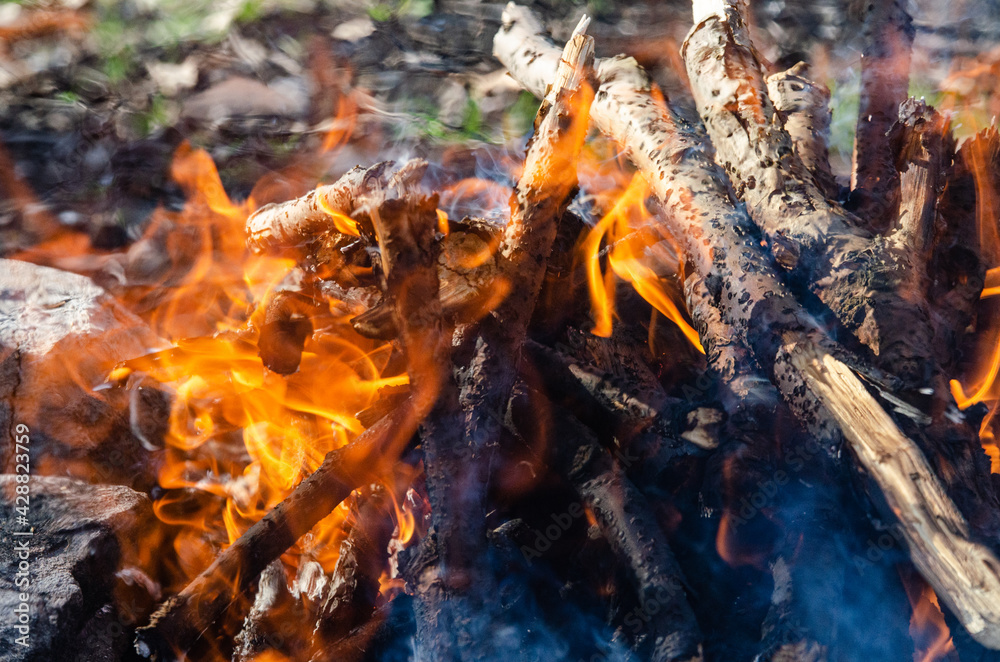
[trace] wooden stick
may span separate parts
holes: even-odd
[[[377,237],[387,293],[395,309],[400,338],[405,351],[413,399],[420,414],[425,477],[431,509],[431,527],[420,549],[433,548],[438,552],[433,561],[422,567],[410,583],[415,596],[414,610],[417,623],[416,647],[420,655],[437,660],[457,660],[473,651],[481,651],[486,642],[471,636],[467,626],[473,614],[488,620],[491,616],[477,592],[489,590],[489,574],[482,570],[486,538],[478,529],[485,526],[484,492],[469,476],[467,442],[462,435],[464,419],[452,366],[450,329],[446,329],[439,294],[438,259],[436,197],[418,197],[389,189],[384,200],[378,200],[367,209]]]
[[[700,113],[738,194],[746,201],[751,217],[768,236],[779,262],[787,268],[801,272],[813,292],[829,307],[839,321],[875,352],[878,365],[915,388],[927,387],[935,372],[931,326],[924,298],[909,290],[908,269],[925,256],[876,245],[859,220],[824,195],[794,151],[789,133],[783,128],[766,91],[760,62],[751,44],[745,22],[734,0],[694,0],[695,24],[682,49]]]
[[[860,99],[853,156],[852,179],[852,201],[859,215],[872,230],[881,231],[888,226],[899,199],[899,178],[895,167],[896,155],[889,137],[890,130],[897,120],[900,104],[907,99],[912,46],[915,34],[915,28],[902,0],[868,3],[862,37],[864,45],[862,58]]]
[[[135,648],[141,656],[160,661],[181,659],[193,643],[239,595],[244,594],[267,565],[283,553],[359,486],[370,482],[392,463],[415,429],[411,404],[407,403],[371,427],[346,446],[330,452],[319,469],[299,484],[294,491],[239,538],[181,592],[164,602],[151,618],[149,624],[137,630]]]
[[[278,204],[269,204],[257,210],[246,220],[247,245],[256,253],[279,252],[315,242],[332,233],[343,234],[343,225],[339,225],[331,211],[340,215],[339,223],[346,224],[354,210],[356,199],[379,181],[384,185],[383,174],[393,163],[382,162],[368,168],[356,167],[349,171],[333,184],[320,187],[299,198]]]
[[[599,88],[590,115],[599,128],[616,140],[646,176],[667,212],[668,231],[680,241],[692,273],[704,281],[709,297],[722,318],[740,337],[806,428],[831,449],[845,439],[856,452],[861,467],[878,475],[875,480],[888,502],[948,519],[957,512],[924,460],[914,478],[927,492],[908,486],[876,462],[862,445],[875,441],[861,439],[857,423],[874,420],[893,425],[869,426],[866,431],[887,436],[876,442],[910,458],[923,458],[914,443],[901,434],[872,396],[860,400],[860,392],[867,394],[859,379],[832,355],[840,349],[826,339],[785,287],[759,243],[749,219],[730,203],[725,175],[714,164],[693,128],[678,120],[662,102],[654,99],[648,79],[630,58],[614,58],[598,63]],[[950,536],[946,552],[925,544],[922,536],[934,521],[910,519],[911,513],[903,513],[908,534],[914,540],[911,551],[925,575],[945,602],[954,606],[965,627],[984,645],[1000,648],[1000,578],[984,576],[987,567],[1000,568],[1000,562],[989,550],[969,540],[967,528],[941,527],[934,532]],[[553,47],[545,40],[541,24],[525,9],[508,4],[501,29],[494,41],[495,54],[527,89],[544,79],[544,70],[553,68]],[[816,387],[816,375],[794,358],[805,351],[835,362],[847,387],[827,391]],[[842,409],[857,403],[851,417],[844,417]]]
[[[499,283],[508,293],[495,310],[480,322],[473,356],[463,372],[460,399],[465,421],[447,428],[447,433],[458,436],[448,448],[427,447],[426,475],[432,510],[433,537],[426,548],[437,548],[422,567],[417,588],[418,648],[433,659],[453,659],[474,650],[497,652],[511,645],[497,641],[494,646],[468,629],[477,626],[470,614],[470,603],[487,617],[497,618],[490,599],[493,573],[481,567],[486,554],[486,488],[501,430],[500,422],[516,377],[519,352],[545,272],[546,261],[557,232],[557,224],[576,185],[575,164],[587,132],[587,109],[594,90],[587,82],[593,57],[593,41],[581,33],[587,24],[583,21],[567,46],[550,91],[537,114],[535,135],[528,147],[524,170],[511,199],[512,215],[499,244]],[[468,450],[463,459],[458,453]]]
[[[970,539],[968,524],[946,494],[927,461],[913,442],[904,436],[851,370],[833,356],[797,339],[790,339],[791,363],[805,376],[807,386],[824,405],[838,424],[861,466],[878,485],[891,511],[899,520],[914,565],[977,641],[992,649],[1000,649],[1000,563],[987,547]]]
[[[951,279],[954,275],[945,270],[930,273],[931,263],[926,257],[934,253],[934,230],[937,219],[937,205],[947,166],[954,152],[954,142],[951,138],[948,121],[922,101],[908,99],[899,108],[899,120],[893,130],[895,143],[900,146],[897,180],[899,187],[898,214],[891,224],[885,242],[885,253],[892,252],[894,264],[900,268],[900,294],[916,302],[929,302],[931,310],[935,308],[935,302],[929,297],[932,280]],[[938,366],[950,363],[956,348],[942,343],[935,332],[935,345],[932,353]],[[943,311],[932,318],[938,324],[931,328],[948,337],[938,321],[943,318],[953,322],[958,322],[953,312]],[[948,393],[938,377],[938,389],[946,398]],[[951,329],[965,329],[967,324]],[[953,223],[959,219],[948,219]]]
[[[923,254],[931,250],[937,202],[945,168],[954,150],[954,142],[951,138],[949,121],[921,100],[908,99],[899,106],[898,133],[897,141],[901,146],[898,166],[900,182],[900,203],[890,240],[895,241],[905,250]],[[924,276],[926,271],[918,266],[917,275]]]
[[[543,279],[547,260],[557,233],[557,225],[576,186],[576,163],[586,135],[593,89],[588,81],[592,76],[593,40],[583,34],[588,23],[583,20],[559,58],[552,84],[537,114],[535,135],[528,146],[523,173],[511,197],[512,214],[500,243],[501,275],[509,292],[493,313],[480,324],[480,340],[461,393],[463,405],[470,415],[466,428],[475,449],[484,449],[498,440],[502,415],[517,375],[518,357]]]

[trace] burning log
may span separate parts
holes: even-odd
[[[325,517],[356,488],[372,481],[408,440],[412,431],[412,405],[407,404],[381,420],[345,447],[330,452],[318,470],[299,484],[291,494],[229,547],[201,574],[182,591],[162,604],[148,624],[137,631],[135,649],[143,657],[158,660],[178,660],[211,623],[240,595],[244,594],[268,564],[281,555],[320,520]]]
[[[246,224],[247,242],[252,250],[263,253],[282,252],[311,246],[314,252],[317,242],[332,243],[343,234],[354,234],[350,218],[360,197],[384,184],[383,176],[392,162],[382,162],[368,168],[356,167],[344,175],[336,183],[321,187],[301,197],[288,202],[265,205],[249,217]]]
[[[316,633],[320,636],[319,646],[342,639],[355,628],[364,625],[374,612],[379,591],[379,580],[386,564],[387,548],[393,533],[391,497],[382,486],[372,486],[369,492],[358,499],[352,507],[352,520],[350,532],[340,546],[338,560],[318,604]]]
[[[485,538],[479,528],[485,514],[482,492],[458,477],[472,473],[462,464],[465,457],[459,390],[451,369],[451,335],[445,327],[439,294],[438,259],[436,197],[412,196],[390,186],[384,197],[375,198],[364,211],[375,230],[388,297],[394,304],[396,323],[406,356],[412,400],[420,423],[427,489],[432,508],[431,530],[420,548],[435,547],[439,556],[419,569],[419,579],[414,582],[417,644],[435,659],[450,659],[471,642],[466,628],[470,618],[482,612],[484,604],[475,598],[470,587],[481,591],[485,586],[474,581],[484,574],[476,571],[476,563],[483,557]]]
[[[494,311],[479,326],[479,339],[462,386],[462,405],[469,414],[465,430],[472,439],[475,452],[490,455],[500,435],[500,421],[517,376],[517,366],[526,332],[545,273],[546,262],[556,237],[559,222],[576,186],[576,162],[585,139],[593,90],[589,82],[593,57],[593,40],[583,34],[589,21],[583,19],[562,53],[555,75],[536,117],[534,137],[528,146],[523,173],[511,198],[511,218],[500,241],[501,277],[509,293]]]
[[[501,239],[499,249],[499,279],[507,295],[478,326],[473,355],[463,372],[458,410],[451,400],[451,384],[438,397],[442,413],[441,440],[432,433],[425,437],[426,475],[432,510],[432,534],[424,548],[419,570],[409,570],[417,585],[418,644],[436,659],[451,659],[468,647],[490,646],[473,635],[474,618],[461,610],[472,595],[472,604],[489,613],[492,577],[476,568],[486,555],[485,487],[501,432],[501,419],[515,381],[521,346],[545,273],[545,265],[557,233],[557,227],[576,184],[575,164],[586,135],[587,111],[593,92],[587,81],[593,56],[593,40],[583,35],[587,23],[583,20],[565,49],[553,83],[537,115],[535,136],[528,147],[523,174],[511,198],[511,218]],[[454,427],[451,420],[453,411],[463,411],[465,420]],[[461,467],[462,451],[468,447],[471,466]]]
[[[991,550],[971,540],[967,525],[914,443],[904,436],[858,378],[835,354],[843,352],[823,336],[781,281],[769,256],[762,251],[752,224],[729,200],[726,177],[708,156],[696,131],[681,121],[651,92],[648,80],[629,59],[615,58],[598,64],[600,86],[590,113],[596,125],[618,141],[649,181],[668,214],[666,220],[684,249],[695,277],[702,278],[722,319],[732,326],[809,431],[825,444],[836,446],[843,438],[903,524],[903,532],[915,564],[972,634],[984,645],[1000,648],[1000,616],[995,607],[1000,597],[1000,578],[984,569],[999,566]],[[816,249],[817,232],[834,224],[847,246],[861,238],[850,226],[847,214],[823,202],[794,158],[787,134],[764,127],[764,114],[747,115],[763,140],[762,149],[775,151],[761,174],[768,174],[762,194],[750,172],[734,173],[766,218],[779,227],[794,221],[788,232],[803,233]],[[541,25],[524,9],[508,4],[503,25],[494,42],[495,53],[522,85],[537,94],[555,65],[556,51],[543,37]],[[688,39],[688,59],[711,69],[711,54],[696,59],[694,52],[713,52],[717,45],[730,45],[722,54],[751,52],[731,45],[735,13],[723,4],[699,10],[700,24]],[[770,205],[766,194],[783,189],[785,166],[794,178],[794,195],[787,196],[789,208],[816,209],[806,217],[820,224],[817,229],[797,215],[783,217],[788,210],[783,202]],[[799,251],[777,232],[772,243],[779,262],[798,264]],[[922,373],[899,351],[890,363],[901,365],[912,378]],[[752,94],[761,78],[755,64],[745,71]],[[745,138],[735,144],[749,150],[745,131],[733,117],[734,130]],[[693,81],[694,86],[705,85],[706,99],[713,98],[705,82]],[[708,73],[692,66],[692,78]],[[898,296],[890,287],[886,298]],[[725,76],[713,82],[726,85]],[[752,56],[740,62],[753,64]]]
[[[390,174],[404,188],[415,189],[427,166],[423,161],[413,161],[392,172],[392,162],[383,162],[366,169],[354,168],[335,183],[285,203],[265,205],[247,220],[248,243],[255,252],[267,254],[292,254],[301,262],[313,266],[326,266],[335,270],[335,278],[351,281],[344,266],[343,250],[357,253],[358,246],[375,248],[376,239],[370,236],[356,237],[359,230],[353,215],[366,205],[373,195],[389,186]],[[497,293],[491,290],[497,275],[496,246],[500,239],[496,226],[475,219],[451,222],[448,234],[434,240],[438,246],[439,292],[445,320],[466,322],[482,318],[496,303]],[[367,338],[389,340],[398,336],[392,304],[383,300],[350,320],[356,331]],[[282,310],[268,310],[268,319],[283,320],[284,326],[275,329],[261,353],[281,371],[283,362],[294,359],[294,352],[285,356],[278,341],[289,340],[301,334],[285,318],[290,312]]]

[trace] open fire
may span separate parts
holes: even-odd
[[[228,196],[210,153],[183,142],[172,156],[171,178],[184,192],[182,208],[158,207],[141,237],[119,252],[97,250],[78,235],[61,235],[12,255],[10,281],[0,280],[0,333],[5,421],[32,429],[31,482],[3,478],[12,514],[18,485],[29,484],[35,509],[33,555],[56,559],[72,533],[88,485],[130,485],[137,493],[127,509],[83,525],[112,530],[102,559],[68,573],[114,575],[79,598],[90,612],[42,637],[48,592],[32,603],[35,649],[3,642],[13,659],[53,659],[77,637],[115,631],[98,659],[285,661],[517,659],[620,660],[986,660],[1000,651],[1000,448],[996,439],[1000,393],[1000,136],[994,126],[955,131],[959,118],[976,123],[970,83],[990,68],[978,62],[952,72],[938,110],[906,96],[914,27],[899,2],[868,9],[852,186],[838,184],[827,151],[830,94],[802,64],[782,72],[757,53],[741,2],[694,0],[694,25],[681,50],[697,113],[666,97],[631,57],[596,58],[585,17],[560,49],[530,9],[509,4],[493,51],[519,85],[542,100],[523,159],[497,149],[442,165],[417,158],[377,162],[316,183],[349,146],[367,111],[361,94],[342,89],[318,152],[262,179],[243,201]],[[0,183],[27,210],[31,195],[12,170]],[[45,266],[95,277],[112,295],[83,279],[66,281]],[[3,458],[8,475],[21,463],[12,449]]]

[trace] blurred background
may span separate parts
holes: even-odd
[[[168,173],[174,150],[185,140],[210,152],[230,197],[244,199],[263,175],[302,165],[302,154],[330,154],[306,180],[314,182],[383,158],[419,155],[438,163],[447,151],[481,144],[518,151],[529,129],[538,101],[520,91],[490,54],[503,3],[454,0],[49,0],[0,3],[0,254],[8,255],[67,233],[95,250],[116,249],[139,237],[154,208],[183,206],[183,195]],[[949,3],[921,0],[909,6],[918,28],[910,93],[954,112],[958,136],[986,126],[1000,111],[1000,0],[963,0]],[[767,0],[754,2],[755,43],[777,69],[805,59],[832,93],[831,149],[836,173],[847,176],[857,107],[863,2]],[[682,108],[688,105],[679,47],[690,26],[690,5],[680,1],[549,0],[532,5],[545,17],[555,39],[565,38],[581,13],[592,15],[599,56],[626,52],[636,57]]]

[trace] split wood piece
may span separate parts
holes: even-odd
[[[526,389],[511,400],[511,419],[519,434],[528,438],[551,438],[552,462],[557,471],[575,488],[585,506],[593,512],[604,538],[608,541],[621,561],[631,569],[640,603],[650,618],[645,634],[650,640],[634,642],[645,648],[643,658],[658,662],[696,661],[702,659],[702,638],[700,629],[687,599],[684,576],[648,502],[589,429],[538,392],[530,392]],[[547,424],[539,420],[539,410],[551,413],[551,429],[541,429]]]
[[[696,130],[679,119],[661,102],[654,101],[648,78],[631,58],[615,58],[598,63],[598,79],[601,84],[590,112],[596,126],[616,140],[645,176],[665,209],[665,230],[680,242],[692,273],[702,279],[723,320],[733,329],[777,387],[802,424],[823,444],[836,449],[844,438],[854,445],[854,438],[841,429],[844,424],[815,390],[806,387],[807,376],[800,366],[792,365],[783,336],[791,331],[798,342],[828,356],[840,349],[832,345],[788,292],[760,244],[751,222],[729,200],[725,175],[715,166]],[[494,41],[494,53],[530,92],[556,65],[559,51],[545,40],[541,23],[527,10],[510,3],[504,11],[503,24]],[[969,541],[964,528],[951,535],[960,558],[952,559],[956,582],[931,581],[937,593],[950,592],[945,602],[981,606],[985,614],[970,611],[959,618],[983,645],[1000,647],[1000,624],[978,598],[980,590],[1000,605],[1000,594],[971,580],[982,573],[984,558],[1000,569],[1000,563],[986,550]],[[912,494],[901,485],[882,476],[876,482],[881,489],[894,491],[886,500],[903,504]],[[889,419],[870,395],[865,415]],[[914,443],[901,435],[907,455],[921,457]],[[909,507],[934,512],[932,503],[911,502]],[[934,568],[948,564],[941,556],[923,564]],[[939,485],[931,472],[920,475],[919,481]],[[936,555],[936,550],[920,547],[913,554]],[[868,471],[879,471],[882,467],[862,465]],[[956,509],[944,498],[951,512]]]
[[[834,357],[800,338],[786,337],[786,345],[792,367],[805,376],[807,387],[836,420],[860,465],[878,485],[889,509],[898,519],[914,565],[975,639],[991,649],[1000,649],[1000,562],[988,548],[970,539],[967,522],[948,497],[927,461],[912,442],[906,438],[850,369]]]
[[[783,128],[768,95],[760,63],[735,0],[693,0],[695,23],[682,48],[695,100],[719,156],[754,221],[769,237],[776,260],[788,269],[801,273],[812,290],[837,318],[877,355],[879,366],[902,379],[911,388],[927,387],[938,366],[932,351],[932,331],[924,297],[911,289],[908,275],[925,256],[908,252],[906,245],[873,239],[854,216],[823,195],[794,151],[791,138]]]
[[[371,427],[346,446],[328,453],[319,469],[299,484],[294,491],[239,538],[181,592],[164,602],[151,618],[149,624],[137,630],[135,648],[141,656],[159,661],[180,660],[193,643],[239,595],[244,595],[266,566],[289,548],[358,487],[368,483],[392,463],[415,429],[411,404],[407,403]]]
[[[938,204],[955,152],[955,143],[951,136],[949,121],[923,102],[910,98],[899,106],[898,120],[892,130],[893,151],[900,155],[895,165],[899,187],[898,214],[890,226],[887,243],[913,255],[933,255],[936,227],[938,216]],[[943,308],[931,295],[933,280],[928,272],[934,265],[922,260],[913,260],[909,271],[901,275],[903,287],[928,302],[933,312],[935,356],[940,366],[954,366],[959,344],[951,339],[969,326],[974,311],[965,306],[968,317],[962,318],[961,312]],[[954,227],[963,222],[960,215],[942,220],[941,225]],[[964,297],[960,294],[949,298],[948,303],[958,303]],[[937,271],[952,280],[954,270]],[[957,281],[954,287],[963,287]]]
[[[899,179],[895,167],[896,157],[888,135],[898,116],[900,105],[908,96],[911,55],[915,32],[912,20],[905,8],[905,0],[885,0],[868,3],[862,35],[864,45],[861,63],[861,89],[852,165],[851,198],[856,211],[872,230],[882,231],[891,223],[899,193]]]
[[[831,119],[831,112],[829,107],[830,93],[827,87],[810,79],[808,65],[802,61],[787,70],[766,77],[768,94],[781,123],[790,136],[796,153],[811,176],[817,188],[826,198],[836,200],[839,196],[840,188],[832,172],[829,159],[828,144]]]
[[[393,533],[392,500],[386,489],[380,486],[373,486],[369,492],[357,498],[351,509],[349,534],[340,544],[337,561],[316,608],[317,624],[315,630],[317,638],[313,645],[323,647],[348,635],[351,630],[364,624],[372,616],[380,588],[380,578],[385,568],[388,554],[387,549]]]
[[[900,184],[900,205],[889,241],[895,240],[907,250],[922,254],[930,250],[935,221],[936,205],[943,182],[942,177],[952,157],[955,143],[950,134],[950,122],[922,101],[910,98],[899,105],[898,118],[895,133],[902,134],[895,138],[900,146],[898,164]],[[923,269],[917,269],[916,273],[923,276]]]

